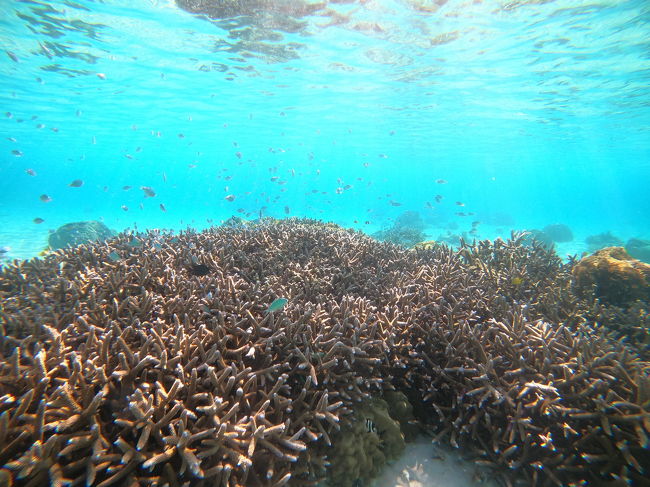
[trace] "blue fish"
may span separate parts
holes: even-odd
[[[268,313],[278,311],[282,309],[287,303],[289,299],[283,298],[277,298],[277,299],[273,301],[269,307],[266,312]]]

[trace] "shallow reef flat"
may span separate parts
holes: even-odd
[[[457,449],[481,468],[481,474],[508,486],[648,485],[650,417],[647,302],[637,301],[617,308],[598,298],[593,288],[579,288],[574,277],[575,260],[564,262],[552,251],[515,233],[509,240],[484,241],[454,249],[441,245],[409,250],[331,225],[309,220],[289,219],[214,228],[203,232],[122,234],[110,240],[52,252],[43,258],[9,264],[0,271],[0,485],[257,486],[308,485],[367,486],[420,435]]]

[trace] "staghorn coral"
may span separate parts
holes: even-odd
[[[57,251],[41,259],[11,264],[0,272],[1,319],[0,354],[0,482],[27,485],[82,483],[89,485],[208,485],[249,486],[311,485],[323,478],[334,450],[328,447],[339,429],[351,423],[351,413],[359,403],[397,391],[407,396],[417,420],[435,431],[436,438],[472,449],[509,484],[520,480],[526,485],[567,485],[619,479],[640,482],[647,473],[650,426],[650,365],[639,358],[636,348],[594,324],[609,309],[592,295],[576,296],[571,289],[573,261],[565,264],[541,244],[522,245],[522,234],[505,241],[463,244],[458,251],[444,246],[409,250],[317,222],[291,219],[170,236],[151,232],[143,236],[121,235],[113,240]],[[213,270],[206,276],[191,276],[186,270],[193,257]],[[270,303],[279,296],[290,300],[279,313],[264,313]]]

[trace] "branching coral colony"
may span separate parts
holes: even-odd
[[[307,220],[293,219],[234,228],[220,227],[202,233],[123,235],[107,242],[58,251],[42,259],[8,265],[0,272],[2,334],[0,345],[0,485],[156,485],[255,486],[314,485],[339,467],[331,444],[347,444],[344,431],[359,431],[354,422],[364,421],[365,433],[382,441],[362,441],[380,450],[372,458],[389,459],[399,446],[380,435],[406,424],[383,407],[364,414],[397,394],[409,399],[415,420],[441,440],[472,451],[510,485],[590,485],[597,481],[626,481],[646,486],[649,465],[650,393],[649,367],[633,344],[598,325],[600,315],[615,323],[616,312],[598,303],[593,296],[573,292],[572,262],[565,264],[541,245],[524,246],[518,234],[508,241],[482,242],[453,250],[443,246],[410,250],[373,240],[361,234]],[[282,309],[268,313],[269,305],[280,297],[289,299]],[[203,265],[209,272],[193,275],[188,264]]]

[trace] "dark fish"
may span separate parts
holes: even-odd
[[[124,211],[128,211],[129,209],[126,205],[122,205],[121,208]]]
[[[441,184],[446,184],[447,182],[446,180],[442,179],[438,179],[437,178],[436,183]]]
[[[401,206],[402,204],[398,202],[394,201],[391,200],[390,203],[392,206]]]
[[[45,128],[45,125],[41,123],[40,123],[35,126],[39,129],[41,129]]]
[[[40,224],[44,222],[45,220],[41,218],[37,217],[38,218],[34,218],[33,221],[36,224]]]
[[[9,51],[5,51],[8,56],[11,60],[15,62],[19,62],[19,60],[18,58],[13,52]]]
[[[385,154],[379,154],[378,157],[386,159],[387,158],[389,157]]]
[[[167,211],[164,204],[162,203],[159,205],[161,210],[164,212],[166,212]]]
[[[285,214],[289,214],[290,212],[290,208],[289,206],[285,206],[284,208]]]
[[[11,154],[17,157],[19,157],[23,156],[23,153],[19,150],[13,150],[12,149]]]
[[[457,202],[455,204],[462,207],[463,206],[465,206],[465,204],[459,201],[455,201]]]
[[[122,189],[126,191],[130,190],[132,187],[133,186],[125,185],[127,186],[123,186]]]
[[[186,138],[185,137],[183,133],[179,133],[178,136],[178,137],[182,139],[182,138]]]
[[[42,202],[47,202],[45,203],[52,201],[52,198],[50,197],[46,194],[42,194],[39,198]]]
[[[145,186],[141,186],[140,188],[144,193],[146,198],[147,197],[155,197],[156,195],[155,191],[150,187]]]
[[[443,198],[443,196],[441,195],[436,195],[435,197],[435,201],[438,203],[440,203]]]
[[[78,179],[74,180],[67,186],[77,188],[82,186],[84,184],[82,180]]]
[[[243,158],[242,157],[242,153],[238,151],[238,152],[235,153],[236,157],[239,159]]]
[[[35,171],[32,169],[30,168],[25,170],[25,173],[31,176],[35,176],[37,175]]]
[[[233,202],[236,198],[236,196],[231,194],[226,196],[225,197],[224,199],[230,202]]]
[[[188,267],[187,269],[189,274],[195,276],[204,276],[210,273],[211,269],[206,265],[204,264],[196,263],[192,262]]]

